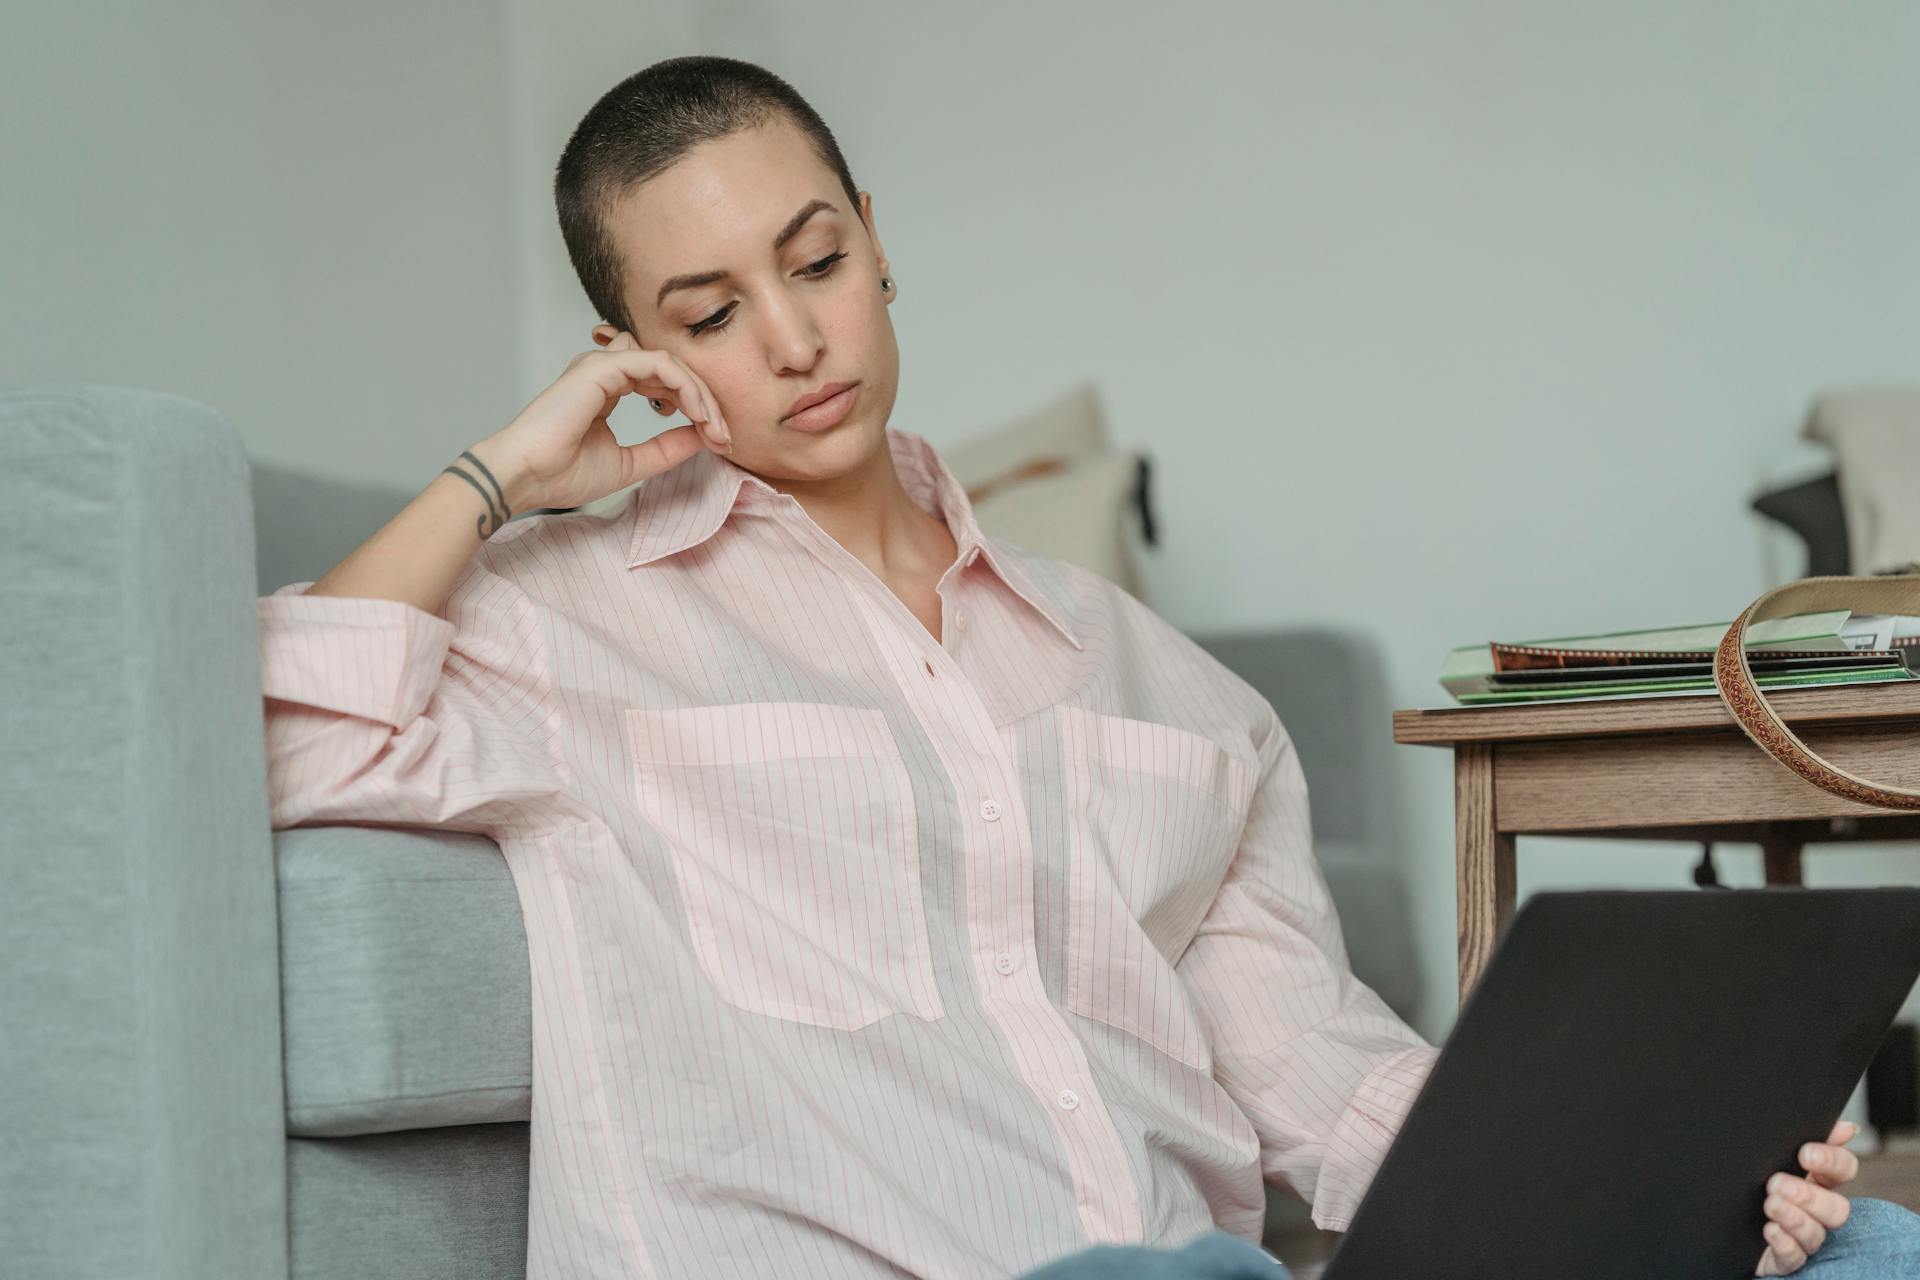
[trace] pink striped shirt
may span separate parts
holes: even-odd
[[[940,580],[942,640],[788,496],[711,452],[641,486],[617,513],[525,516],[482,545],[439,617],[394,601],[305,597],[298,582],[259,600],[273,827],[349,822],[426,825],[487,834],[501,845],[525,913],[534,997],[528,1274],[536,1278],[759,1274],[769,1264],[816,1276],[1004,1277],[1096,1243],[1177,1244],[1216,1226],[1255,1241],[1263,1232],[1263,1178],[1299,1195],[1321,1227],[1344,1230],[1437,1053],[1353,975],[1312,844],[1304,776],[1267,700],[1135,598],[1099,576],[980,533],[963,490],[924,438],[889,427],[894,465],[913,499],[950,528],[960,555]]]

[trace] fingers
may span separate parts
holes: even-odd
[[[712,435],[716,443],[726,452],[730,452],[730,429],[717,403],[717,398],[698,375],[689,370],[689,375],[698,389],[703,402],[708,407],[708,416],[704,420],[712,424],[713,430]]]
[[[696,428],[687,423],[669,429],[648,440],[625,447],[631,470],[623,486],[669,471],[694,454],[707,447],[707,443]]]
[[[1850,1181],[1857,1175],[1859,1168],[1859,1157],[1844,1146],[1830,1143],[1807,1143],[1798,1152],[1800,1162],[1814,1182],[1827,1187],[1836,1187]]]
[[[668,357],[676,371],[683,373],[692,385],[694,392],[667,399],[665,407],[657,407],[655,411],[664,415],[673,412],[676,399],[682,408],[696,422],[709,424],[709,430],[702,433],[724,452],[730,452],[730,429],[714,395],[702,378],[683,363]],[[631,333],[622,331],[607,346],[608,351],[636,351],[643,350]]]
[[[645,394],[649,389],[646,384],[653,381],[664,382],[668,389],[668,399],[696,423],[717,421],[717,412],[695,374],[676,362],[663,362],[658,369],[650,372],[629,365],[629,373],[635,388]]]
[[[630,333],[622,331],[607,344],[606,350],[615,351],[641,349],[637,341]],[[648,396],[650,407],[657,413],[664,417],[676,411],[673,404],[669,399]]]
[[[1779,1260],[1789,1271],[1801,1264],[1825,1243],[1828,1228],[1798,1205],[1779,1194],[1771,1194],[1765,1200],[1765,1211],[1770,1221],[1763,1227],[1763,1234]]]
[[[1769,1199],[1776,1199],[1803,1212],[1828,1229],[1840,1227],[1850,1214],[1850,1200],[1843,1194],[1790,1174],[1778,1173],[1768,1180],[1767,1189]]]
[[[1770,1221],[1763,1226],[1763,1235],[1767,1242],[1773,1265],[1764,1267],[1757,1274],[1772,1276],[1790,1274],[1804,1266],[1808,1256],[1789,1233],[1776,1222]]]
[[[1810,1172],[1807,1178],[1776,1172],[1766,1183],[1764,1234],[1768,1247],[1756,1276],[1786,1275],[1799,1270],[1824,1243],[1828,1232],[1845,1224],[1852,1208],[1846,1195],[1831,1189],[1851,1180],[1859,1170],[1858,1157],[1843,1145],[1861,1132],[1854,1122],[1836,1122],[1826,1142],[1805,1144],[1798,1153],[1800,1163]]]
[[[587,367],[607,399],[603,417],[620,397],[634,392],[668,400],[695,422],[706,425],[700,436],[709,440],[717,451],[730,452],[730,433],[714,396],[694,372],[670,354],[639,348],[630,334],[620,334],[601,351],[585,353],[581,359],[594,362]]]

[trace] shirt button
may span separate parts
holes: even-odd
[[[979,810],[982,817],[989,822],[996,821],[1001,815],[1001,811],[996,801],[990,799],[982,800]]]
[[[1070,1089],[1064,1089],[1059,1092],[1056,1101],[1061,1109],[1071,1111],[1079,1105],[1079,1099],[1076,1093]]]
[[[968,616],[965,609],[960,609],[956,611],[954,620],[956,628],[965,629],[968,624]]]
[[[1001,975],[1009,975],[1014,971],[1015,963],[1012,956],[1007,953],[1002,953],[995,957],[994,967]]]

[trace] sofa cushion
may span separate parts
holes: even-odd
[[[528,1119],[531,1087],[530,986],[527,944],[518,895],[497,844],[476,834],[408,828],[329,826],[283,830],[273,834],[277,864],[288,1133],[307,1136],[336,1136]]]
[[[346,1138],[289,1140],[286,1145],[289,1186],[288,1263],[291,1280],[357,1280],[375,1275],[390,1280],[432,1280],[452,1276],[467,1280],[524,1280],[528,1262],[529,1126],[525,1123],[466,1126]]]

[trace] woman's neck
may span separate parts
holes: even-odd
[[[936,578],[957,558],[957,545],[944,519],[924,511],[906,490],[898,476],[889,450],[882,448],[865,467],[825,482],[771,482],[792,495],[817,525],[886,581],[931,575]]]

